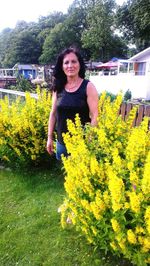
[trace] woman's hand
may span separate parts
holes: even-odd
[[[47,151],[50,155],[53,154],[54,150],[53,139],[52,138],[48,138],[47,142],[47,146],[46,147]]]

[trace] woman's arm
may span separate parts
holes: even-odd
[[[89,107],[91,119],[91,125],[93,126],[97,125],[98,109],[98,93],[94,85],[90,82],[87,85],[87,102]]]
[[[53,136],[56,120],[56,107],[57,97],[57,93],[55,92],[53,92],[52,99],[52,107],[50,113],[48,125],[48,133],[47,146],[47,150],[49,154],[52,154],[53,152],[54,147],[53,146]]]

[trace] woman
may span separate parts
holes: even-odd
[[[82,125],[85,125],[85,123],[90,122],[93,127],[97,124],[98,108],[98,94],[96,89],[94,85],[88,80],[84,79],[85,75],[85,66],[82,58],[80,54],[76,49],[72,48],[68,48],[61,53],[58,57],[54,71],[53,93],[52,98],[52,108],[50,114],[48,126],[48,131],[47,150],[51,155],[53,152],[53,134],[55,127],[55,123],[57,126],[57,133],[56,154],[56,158],[60,161],[62,153],[67,157],[67,152],[63,140],[62,133],[67,132],[67,119],[70,119],[74,121],[75,115],[78,113],[80,117]]]

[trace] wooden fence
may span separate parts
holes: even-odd
[[[138,107],[135,119],[133,123],[133,126],[139,126],[145,116],[150,117],[150,105],[139,104],[131,103],[122,103],[121,108],[120,106],[120,111],[119,113],[123,116],[121,117],[125,120],[128,116],[132,108],[136,105],[137,106],[138,104]],[[150,120],[149,122],[149,131],[150,129]]]

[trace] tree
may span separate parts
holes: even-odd
[[[63,23],[66,18],[66,14],[65,16],[62,12],[55,12],[51,13],[47,16],[43,16],[39,17],[38,25],[37,23],[39,29],[39,33],[37,37],[38,42],[43,46],[44,43],[46,38],[47,38],[51,31],[57,24],[62,23]]]
[[[43,51],[39,59],[41,63],[45,64],[54,63],[58,54],[65,46],[65,41],[64,43],[65,37],[64,39],[65,34],[63,24],[61,23],[59,23],[51,30],[49,35],[47,37],[44,43],[43,47]]]
[[[113,37],[113,20],[115,3],[112,0],[108,1],[98,0],[94,0],[96,1],[89,1],[89,5],[86,17],[87,24],[87,28],[83,31],[82,38],[83,47],[89,48],[91,51],[93,59],[100,58],[101,56],[101,60],[105,60],[109,59],[110,55],[110,49]]]
[[[9,28],[5,28],[7,29],[4,29],[0,35],[0,67],[4,67],[4,61],[6,54],[9,49],[10,42],[9,41],[12,36],[12,30]]]
[[[18,62],[22,63],[22,62],[26,64],[28,63],[33,64],[38,64],[38,59],[41,53],[41,48],[34,35],[32,31],[24,31],[22,32],[21,32],[16,40],[15,47],[15,61]]]
[[[36,23],[29,23],[29,24],[23,21],[19,22],[18,22],[14,30],[11,30],[7,33],[4,32],[0,37],[0,57],[2,57],[2,63],[3,67],[13,67],[17,62],[24,63],[38,63],[38,59],[41,53],[42,46],[40,44],[37,39],[37,36],[39,32],[37,26],[36,28]]]
[[[67,17],[63,23],[56,24],[54,28],[50,30],[49,34],[46,38],[43,47],[43,51],[41,56],[40,57],[40,62],[45,64],[48,63],[54,63],[58,54],[59,54],[61,50],[70,46],[74,46],[80,48],[78,49],[82,50],[82,47],[81,38],[84,27],[85,19],[84,9],[82,8],[72,8],[74,9],[70,9],[69,16]],[[84,51],[84,54],[86,54],[86,51]]]
[[[117,27],[119,28],[123,35],[126,40],[131,43],[135,43],[139,51],[146,48],[150,46],[150,1],[148,0],[128,0],[126,4],[125,2],[124,5],[120,7],[118,7],[117,14]]]

